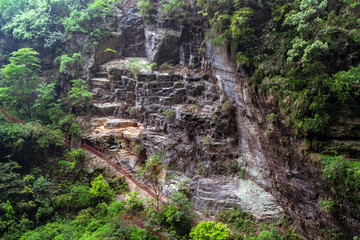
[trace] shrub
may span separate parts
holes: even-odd
[[[128,197],[129,196],[126,200],[127,211],[133,214],[141,211],[145,209],[144,208],[143,204],[144,200],[139,198],[138,196],[138,192],[134,191],[136,192],[131,193],[133,194],[129,193]]]
[[[200,222],[196,227],[192,228],[192,229],[190,233],[190,238],[193,240],[228,240],[230,236],[230,230],[225,224],[221,223],[217,223],[217,224],[213,221],[210,221],[206,222]]]
[[[166,205],[165,208],[160,209],[160,211],[156,211],[153,205],[148,206],[146,210],[147,212],[147,221],[153,224],[164,228],[170,231],[175,231],[175,233],[181,236],[188,235],[193,225],[193,218],[192,205],[186,195],[180,192],[175,192],[177,193],[172,194],[170,204]]]
[[[359,202],[360,196],[360,163],[355,161],[348,160],[340,156],[333,157],[323,155],[323,166],[324,164],[323,174],[325,178],[331,180],[335,186],[336,191],[337,195],[352,201]]]
[[[83,58],[80,52],[76,53],[75,53],[70,57],[66,54],[63,55],[56,58],[55,61],[55,62],[60,61],[59,73],[63,73],[65,70],[73,68],[80,67],[83,62]]]
[[[256,225],[251,214],[240,209],[232,209],[230,210],[222,211],[216,216],[216,220],[219,221],[229,224],[232,227],[241,232],[246,233],[254,232],[255,230],[255,225]]]
[[[325,212],[329,213],[334,211],[335,209],[336,204],[335,203],[333,199],[329,198],[328,200],[320,200],[320,203],[319,201],[320,206]]]
[[[89,191],[90,197],[93,202],[94,206],[95,205],[100,202],[112,202],[114,199],[115,194],[114,194],[113,190],[111,190],[109,185],[105,180],[102,174],[101,174],[91,182],[91,187]]]
[[[79,108],[84,110],[88,110],[91,105],[91,100],[93,97],[90,91],[88,91],[89,88],[87,83],[83,80],[81,79],[77,79],[75,80],[71,80],[72,86],[69,92],[68,93],[68,99],[72,107],[79,107]]]

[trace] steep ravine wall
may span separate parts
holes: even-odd
[[[320,199],[328,195],[331,187],[322,177],[322,168],[321,163],[311,160],[306,151],[305,140],[296,137],[292,130],[287,128],[282,120],[272,121],[266,121],[266,115],[280,112],[275,101],[256,91],[242,69],[238,70],[235,64],[230,61],[225,48],[207,43],[207,59],[212,67],[212,73],[216,78],[220,87],[228,98],[235,102],[237,107],[236,116],[240,150],[244,164],[250,177],[254,182],[273,195],[291,218],[302,235],[308,239],[323,239],[324,233],[336,229],[343,233],[341,239],[352,239],[351,235],[359,233],[359,217],[346,206],[347,211],[343,213],[344,217],[335,216],[322,210],[319,203]],[[358,126],[352,114],[348,112],[342,116],[351,115],[353,120],[345,121],[343,117],[333,122],[334,130],[342,130],[345,126],[350,125],[351,129],[357,129]]]

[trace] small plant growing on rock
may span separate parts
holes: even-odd
[[[330,213],[335,211],[335,208],[336,204],[332,198],[328,198],[328,200],[320,200],[319,202],[320,206],[325,212]]]
[[[133,153],[136,155],[139,155],[143,149],[143,147],[139,144],[137,144],[134,149]]]
[[[173,74],[173,69],[172,69],[173,67],[171,63],[167,62],[166,62],[162,64],[161,64],[159,68],[159,69],[161,72],[165,72],[169,74]]]
[[[229,101],[225,101],[222,105],[221,107],[222,115],[226,116],[230,114],[234,107]]]
[[[197,166],[197,168],[200,174],[204,175],[206,171],[207,168],[206,165],[205,165],[202,163],[198,163]]]
[[[209,148],[211,145],[212,140],[211,136],[208,135],[204,137],[202,141],[202,143],[205,147]]]
[[[190,112],[194,113],[198,111],[198,106],[194,104],[191,104],[188,109]]]
[[[164,111],[164,115],[167,120],[168,118],[168,120],[173,118],[175,115],[175,111],[170,107],[168,108]]]
[[[108,48],[104,50],[105,54],[107,52],[111,52],[112,53],[117,54],[117,51],[113,49],[109,48]]]
[[[66,71],[64,70],[77,69],[75,68],[80,68],[83,63],[84,62],[83,57],[79,51],[78,53],[74,53],[70,58],[67,54],[57,57],[54,61],[55,63],[59,61],[60,61],[60,63],[59,72],[62,73]]]
[[[269,122],[273,122],[275,120],[276,116],[276,114],[274,113],[270,113],[272,114],[268,114],[266,117],[266,121]]]
[[[139,61],[135,59],[136,60],[131,61],[129,64],[130,73],[132,77],[136,77],[134,76],[140,71],[142,67],[139,62]]]
[[[130,115],[132,115],[136,113],[136,109],[135,106],[132,106],[127,109],[129,110],[127,110]]]
[[[139,7],[139,12],[140,16],[142,16],[148,18],[152,17],[152,13],[154,10],[154,8],[151,3],[150,0],[138,0],[137,3]]]
[[[151,73],[152,72],[155,70],[157,63],[151,63],[150,66]]]

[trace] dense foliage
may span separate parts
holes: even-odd
[[[357,85],[359,81],[359,59],[354,54],[359,47],[360,7],[357,1],[300,0],[294,1],[248,1],[228,0],[224,1],[198,0],[203,15],[208,18],[211,28],[208,35],[217,44],[222,44],[228,46],[230,53],[240,67],[247,69],[247,73],[265,94],[275,96],[281,109],[281,114],[289,125],[296,129],[297,134],[308,136],[324,132],[332,116],[331,109],[336,105],[350,103],[359,96]]]

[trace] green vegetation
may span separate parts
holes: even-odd
[[[144,17],[146,23],[150,23],[150,21],[154,20],[157,14],[159,14],[163,17],[166,17],[176,21],[178,23],[182,24],[185,20],[187,3],[183,0],[162,0],[158,1],[142,0],[137,0],[137,4],[139,8],[139,14]]]
[[[221,223],[222,222],[216,224],[216,223],[212,221],[207,221],[209,222],[201,222],[195,227],[191,230],[190,235],[191,239],[194,240],[206,240],[204,239],[213,240],[225,240],[229,239],[230,235],[230,230],[225,224]]]
[[[212,142],[212,140],[211,136],[207,135],[203,138],[202,143],[206,148],[209,148],[211,146]]]
[[[320,200],[320,207],[326,212],[331,213],[329,212],[334,212],[335,208],[335,202],[330,198],[327,200]]]
[[[77,80],[71,80],[72,86],[68,94],[68,98],[71,103],[71,106],[74,106],[79,107],[85,109],[85,111],[88,110],[91,104],[91,99],[93,98],[92,94],[88,91],[89,88],[84,80],[80,79],[75,79]]]
[[[169,231],[174,239],[182,238],[188,235],[193,225],[193,220],[194,216],[192,210],[192,204],[187,197],[187,196],[180,192],[177,192],[171,195],[171,202],[164,206],[160,207],[159,211],[157,211],[153,204],[149,204],[146,209],[147,217],[147,222],[156,229],[160,229],[162,230]]]
[[[323,174],[326,179],[331,181],[334,185],[333,189],[333,193],[336,193],[338,203],[344,199],[351,201],[359,205],[360,201],[360,162],[346,159],[340,156],[327,156],[323,155]],[[334,200],[329,200],[325,205],[324,201],[323,204],[325,211],[328,207],[328,210],[333,209]]]
[[[316,134],[324,132],[332,116],[332,107],[345,103],[352,103],[359,95],[357,85],[359,81],[359,66],[351,66],[351,62],[356,63],[356,57],[348,63],[338,63],[338,58],[353,54],[351,49],[345,48],[346,44],[356,49],[360,46],[358,41],[360,12],[359,5],[352,1],[339,1],[337,6],[332,5],[326,1],[312,1],[308,0],[290,1],[286,0],[274,2],[269,0],[261,1],[237,1],[197,0],[198,4],[202,9],[201,14],[207,18],[211,26],[211,30],[206,35],[212,39],[214,43],[227,46],[233,59],[237,62],[238,67],[243,67],[256,85],[268,96],[272,95],[279,104],[282,115],[288,125],[294,128],[298,135],[311,137]]]
[[[105,52],[110,52],[116,54],[117,54],[117,51],[113,49],[109,48],[108,48],[103,51]]]
[[[270,222],[256,223],[253,217],[250,213],[242,211],[241,209],[229,209],[231,210],[222,211],[216,216],[216,220],[220,222],[226,223],[233,233],[229,239],[244,239],[248,240],[273,239],[280,239],[278,240],[287,239],[299,240],[303,238],[301,238],[295,233],[295,229],[284,216],[277,222]]]
[[[81,53],[75,53],[71,56],[73,57],[70,57],[66,54],[63,55],[55,59],[55,61],[60,61],[60,65],[59,69],[60,73],[62,73],[66,70],[68,70],[72,68],[78,68],[82,65],[83,61],[83,59],[81,55]]]
[[[135,75],[141,71],[139,70],[153,71],[153,70],[156,65],[156,63],[153,63],[149,65],[147,64],[141,63],[139,59],[137,58],[131,58],[130,61],[125,63],[126,67],[129,68],[131,77],[132,76],[133,77],[137,76]]]
[[[131,194],[129,194],[129,196],[126,200],[127,211],[132,214],[135,214],[144,210],[144,208],[143,204],[144,200],[139,198],[138,196],[138,192],[134,192]]]
[[[176,112],[170,107],[168,108],[164,111],[164,115],[166,119],[170,120],[171,119],[174,117]]]
[[[51,132],[37,124],[14,124],[0,119],[0,145],[1,149],[0,158],[5,160],[0,163],[0,189],[2,193],[0,197],[0,236],[5,239],[19,239],[21,235],[23,239],[37,239],[41,236],[47,239],[115,239],[152,239],[156,239],[149,230],[135,228],[132,224],[133,220],[145,222],[148,229],[160,231],[173,239],[189,239],[189,233],[193,232],[193,238],[198,239],[200,233],[213,236],[220,236],[216,232],[220,231],[222,236],[228,236],[228,231],[219,224],[215,225],[220,227],[204,230],[192,229],[194,217],[191,203],[185,194],[188,189],[180,190],[172,195],[170,203],[160,206],[154,202],[144,206],[144,199],[140,198],[137,192],[129,195],[126,202],[114,200],[115,194],[123,194],[129,190],[123,179],[106,175],[102,170],[96,170],[92,174],[86,171],[83,164],[87,160],[83,150],[79,149],[66,150],[61,132]],[[161,169],[161,163],[164,156],[158,152],[144,167],[149,183],[158,184],[155,178]],[[250,217],[249,213],[242,213]]]
[[[14,109],[19,115],[23,115],[29,118],[32,118],[32,106],[35,102],[36,89],[38,84],[38,74],[40,70],[40,60],[38,57],[38,52],[30,48],[23,48],[13,53],[9,60],[10,64],[5,65],[0,71],[2,76],[0,83],[0,103]]]
[[[138,174],[138,175],[146,181],[150,183],[155,193],[157,200],[156,198],[157,207],[159,207],[160,202],[161,185],[159,181],[159,175],[163,169],[163,165],[162,163],[166,156],[161,153],[162,152],[158,152],[145,162],[145,166],[143,166],[141,170]]]

